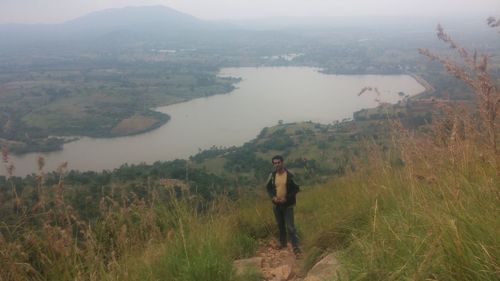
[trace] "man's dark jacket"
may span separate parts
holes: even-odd
[[[296,201],[296,195],[300,190],[299,186],[294,180],[294,175],[289,171],[285,169],[287,174],[286,185],[286,201],[283,203],[273,203],[279,206],[286,207],[295,205]],[[276,171],[270,173],[266,186],[268,194],[271,199],[276,196],[276,187],[275,183]]]

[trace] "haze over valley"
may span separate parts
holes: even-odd
[[[222,68],[231,67],[312,67],[327,75],[411,75],[418,78],[425,88],[429,82],[436,91],[433,96],[454,93],[455,97],[466,96],[464,85],[446,76],[438,65],[424,60],[416,50],[421,47],[443,50],[435,38],[434,30],[437,23],[434,19],[405,16],[383,16],[312,18],[272,18],[257,20],[204,20],[164,6],[118,8],[99,11],[62,23],[52,24],[0,24],[0,99],[1,117],[0,144],[12,154],[21,155],[31,153],[32,168],[22,168],[28,164],[18,160],[18,172],[25,174],[37,170],[33,159],[40,153],[61,150],[64,143],[80,137],[111,138],[142,134],[167,124],[170,119],[168,110],[160,112],[152,109],[202,97],[233,93],[241,81],[241,77],[218,75]],[[470,17],[458,18],[445,17],[443,21],[452,31],[457,30],[463,44],[488,53],[495,53],[500,47],[493,30],[484,24],[485,20]],[[306,109],[305,102],[293,106],[295,112],[308,111],[310,116],[291,118],[286,115],[268,120],[261,129],[278,121],[293,122],[314,120],[314,108]],[[357,82],[349,92],[337,92],[334,86],[329,90],[333,96],[346,94],[354,96],[369,82]],[[189,151],[214,146],[227,146],[243,144],[241,139],[233,143],[227,142],[198,144]],[[320,87],[305,81],[302,95],[308,95],[308,88]],[[247,141],[257,134],[254,127],[244,134]],[[340,121],[348,116],[343,115],[323,122]],[[360,106],[353,107],[349,115],[363,108],[360,98]],[[152,162],[151,158],[146,157],[131,162]],[[120,165],[108,166],[94,169],[113,169]],[[175,155],[153,160],[172,160]],[[493,56],[493,65],[499,65],[498,57]],[[76,159],[57,159],[69,161],[69,168]],[[402,88],[402,97],[409,94]],[[337,116],[332,107],[331,116]],[[182,154],[184,158],[193,154]]]
[[[0,238],[0,281],[102,280],[117,281],[181,281],[442,280],[498,280],[500,269],[500,221],[497,217],[500,201],[500,0],[0,0]]]

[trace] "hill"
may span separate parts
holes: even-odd
[[[192,16],[178,11],[165,6],[148,6],[146,7],[129,7],[117,9],[111,9],[94,12],[76,19],[65,22],[61,25],[69,29],[84,29],[97,28],[107,30],[114,28],[133,26],[161,26],[169,28],[184,28],[196,26],[199,26],[207,23]]]
[[[139,36],[140,34],[157,33],[166,33],[174,31],[201,29],[205,28],[211,24],[191,16],[164,6],[149,6],[147,7],[131,7],[116,9],[110,9],[96,12],[59,24],[24,25],[20,24],[6,24],[0,25],[0,35],[4,39],[0,42],[0,46],[9,47],[25,47],[26,44],[50,44],[55,46],[66,43],[84,42],[110,36],[115,36],[115,41],[118,33],[123,40],[128,36]]]

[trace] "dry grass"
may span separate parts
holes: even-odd
[[[500,171],[500,151],[499,147],[500,143],[500,92],[496,85],[496,81],[492,78],[488,69],[489,57],[487,54],[479,54],[475,51],[470,51],[457,44],[438,24],[437,33],[438,38],[445,43],[459,55],[461,62],[457,62],[444,56],[437,55],[426,49],[420,49],[419,52],[432,60],[439,61],[444,67],[447,72],[469,85],[473,91],[476,97],[477,113],[479,113],[479,118],[472,118],[466,115],[474,115],[476,112],[466,112],[449,108],[447,116],[451,121],[452,130],[451,131],[450,139],[453,143],[459,139],[458,131],[462,128],[462,139],[471,140],[479,145],[483,144],[489,147],[490,151],[495,157],[496,168]]]
[[[149,186],[147,194],[141,196],[122,190],[118,185],[111,185],[111,191],[101,194],[95,215],[90,217],[78,212],[65,196],[69,192],[64,183],[66,164],[61,165],[58,170],[59,179],[54,185],[48,186],[43,170],[44,158],[38,158],[39,171],[32,187],[19,188],[15,186],[13,179],[8,179],[13,191],[0,190],[1,214],[3,222],[0,227],[0,280],[197,280],[230,281],[233,275],[231,259],[251,255],[257,246],[256,233],[263,233],[262,220],[255,216],[256,209],[252,206],[241,210],[239,204],[222,195],[207,203],[187,190],[181,195],[175,191],[183,182],[163,179]],[[8,152],[4,150],[4,159],[8,164]],[[271,216],[269,212],[266,221],[270,221]],[[247,206],[252,203],[242,202]]]
[[[2,265],[0,269],[0,280],[100,280],[103,273],[116,271],[122,259],[132,253],[141,252],[146,244],[163,239],[165,231],[160,228],[159,216],[153,207],[156,194],[151,194],[149,202],[132,194],[121,194],[119,198],[102,197],[99,204],[98,218],[83,218],[65,199],[64,175],[67,163],[61,164],[57,170],[59,178],[56,184],[52,186],[45,185],[44,160],[41,156],[38,160],[39,169],[35,186],[22,188],[21,194],[10,178],[11,193],[6,193],[2,189],[2,218],[3,222],[0,226],[0,258]],[[4,148],[3,163],[10,167],[7,152]]]
[[[433,116],[433,123],[414,130],[406,128],[399,120],[390,119],[392,130],[389,142],[367,140],[360,157],[351,161],[353,169],[343,177],[332,181],[323,187],[302,193],[299,199],[297,224],[303,235],[305,247],[308,251],[306,259],[310,265],[324,252],[337,251],[343,265],[345,280],[498,280],[500,269],[500,239],[498,233],[500,222],[494,214],[498,213],[500,204],[498,101],[500,95],[488,70],[488,56],[471,55],[457,44],[438,27],[438,37],[459,52],[460,57],[465,61],[463,65],[425,50],[420,51],[425,55],[442,63],[449,72],[468,83],[476,95],[476,107],[472,108],[448,101],[435,100],[433,106],[439,108],[441,113]]]

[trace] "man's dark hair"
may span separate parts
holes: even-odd
[[[272,158],[272,162],[274,162],[274,160],[278,160],[282,162],[284,162],[284,158],[280,155],[276,155]]]

